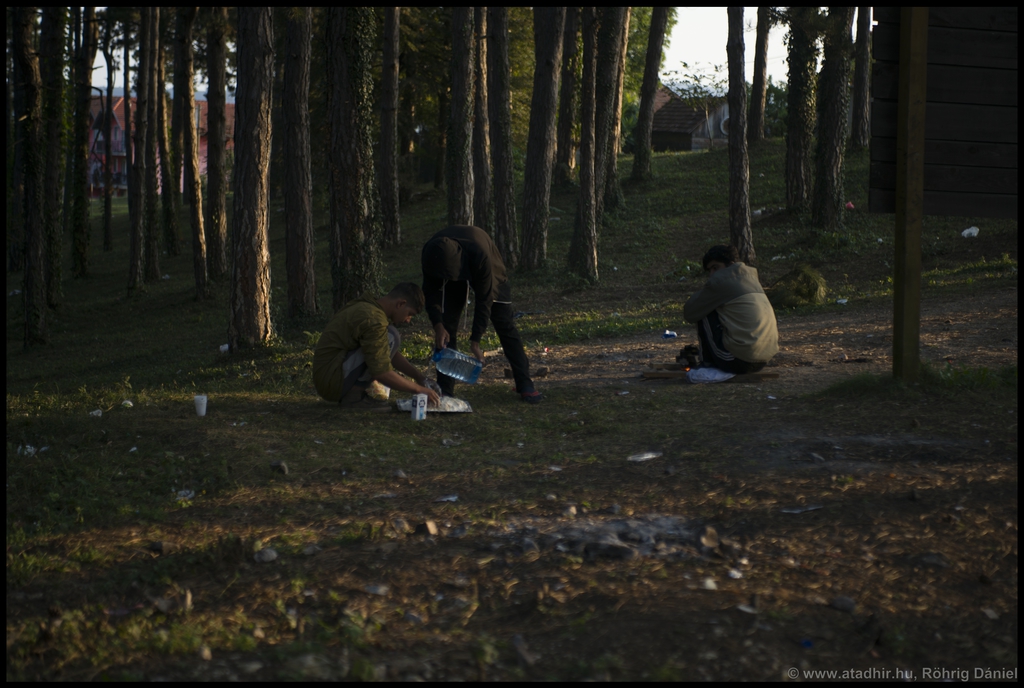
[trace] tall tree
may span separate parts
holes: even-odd
[[[605,184],[602,190],[604,207],[609,210],[614,210],[624,205],[625,201],[618,178],[617,167],[618,156],[621,151],[621,121],[626,59],[628,45],[629,27],[631,19],[631,8],[626,6],[620,37],[620,44],[617,59],[617,77],[615,83],[615,95],[613,99],[611,128],[609,134],[607,169],[605,176]]]
[[[146,160],[145,195],[145,249],[144,279],[147,284],[155,283],[161,279],[160,263],[161,227],[158,214],[158,197],[160,172],[158,154],[159,131],[162,123],[159,118],[159,100],[164,97],[164,85],[160,79],[161,46],[160,15],[160,7],[150,7],[150,40],[147,52],[148,84],[149,90],[147,108],[148,125],[144,153]]]
[[[212,7],[208,18],[207,31],[207,71],[209,82],[207,95],[208,147],[207,168],[208,190],[205,225],[209,275],[213,280],[223,279],[228,271],[227,248],[228,239],[226,201],[227,181],[226,166],[226,143],[227,139],[226,120],[226,36],[228,28],[228,7]]]
[[[475,13],[474,95],[473,150],[474,185],[474,223],[489,234],[492,230],[491,209],[492,191],[492,178],[490,166],[489,128],[487,92],[487,7],[476,7]]]
[[[524,181],[523,201],[522,266],[528,270],[540,269],[546,259],[550,192],[555,140],[555,123],[558,100],[558,81],[561,64],[566,8],[536,6],[533,11],[534,21],[535,68]]]
[[[185,88],[184,80],[185,14],[190,8],[177,8],[174,12],[174,27],[172,49],[172,97],[169,135],[167,139],[167,165],[170,178],[176,181],[167,188],[174,218],[180,217],[182,201],[181,185],[182,181],[184,146],[184,128],[185,109],[183,105]],[[185,195],[189,191],[185,188]]]
[[[375,188],[371,130],[372,114],[372,86],[370,58],[373,54],[373,9],[354,7],[333,7],[328,10],[328,46],[331,212],[331,242],[333,307],[335,311],[362,292],[376,292],[380,287],[382,267],[379,254],[380,233],[378,199]]]
[[[446,169],[448,200],[448,224],[473,225],[473,192],[474,188],[472,157],[473,70],[472,63],[473,56],[474,12],[472,7],[452,7],[451,113],[448,125],[446,160]]]
[[[729,74],[728,104],[730,113],[729,132],[729,162],[730,236],[731,244],[737,248],[741,260],[749,265],[757,262],[752,240],[749,200],[749,162],[747,144],[746,117],[747,113],[743,29],[743,7],[728,7],[728,35],[727,50]]]
[[[554,184],[561,186],[567,185],[572,182],[576,161],[576,148],[575,133],[579,108],[578,85],[579,53],[578,44],[580,7],[568,7],[563,35],[563,56],[560,83],[556,157],[554,171]]]
[[[398,157],[399,54],[400,23],[401,7],[384,7],[383,60],[381,86],[380,180],[383,238],[384,246],[398,246],[401,241],[399,202]]]
[[[583,58],[580,139],[580,187],[577,216],[568,256],[568,270],[591,283],[598,281],[597,248],[597,225],[595,155],[596,137],[595,130],[596,108],[596,59],[597,21],[594,7],[584,7],[582,11],[581,28],[583,39]]]
[[[663,45],[669,16],[669,7],[654,7],[652,12],[639,111],[634,137],[635,153],[631,177],[635,182],[652,178],[651,165],[652,148],[651,143],[654,109],[654,100],[658,87]]]
[[[309,96],[312,27],[312,7],[307,7],[289,8],[286,29],[286,36],[282,114],[284,127],[284,186],[286,226],[286,255],[288,286],[288,317],[294,318],[316,314],[317,310],[314,264],[314,249],[310,139]]]
[[[112,209],[112,180],[113,148],[112,136],[113,128],[113,91],[115,80],[115,71],[117,67],[113,44],[116,20],[108,7],[103,13],[100,49],[103,55],[107,70],[107,83],[106,100],[103,112],[104,163],[103,168],[104,209],[103,214],[103,251],[108,252],[113,249]]]
[[[488,98],[494,197],[494,241],[507,268],[513,271],[519,262],[519,248],[515,212],[511,117],[510,66],[508,48],[508,7],[488,7],[488,20],[490,43],[488,51],[488,71],[490,92]]]
[[[810,202],[812,188],[812,153],[811,148],[815,124],[816,70],[818,53],[817,40],[820,29],[820,15],[818,7],[790,7],[786,16],[790,29],[787,37],[788,49],[788,78],[786,152],[786,197],[787,209],[791,211],[804,211]]]
[[[236,101],[233,255],[230,300],[229,345],[232,351],[264,344],[273,336],[273,328],[270,314],[269,197],[268,171],[270,162],[272,89],[274,61],[272,7],[238,7],[238,66]]]
[[[830,232],[840,231],[842,225],[844,205],[844,157],[848,134],[849,90],[850,61],[853,49],[851,33],[854,7],[830,7],[824,37],[824,58],[819,82],[821,93],[815,165],[815,184],[812,208],[812,222]]]
[[[23,212],[24,234],[24,278],[23,289],[25,326],[23,343],[26,349],[47,340],[46,313],[45,259],[42,204],[43,194],[42,83],[38,57],[32,44],[37,10],[33,7],[15,8],[12,41],[22,88],[21,109],[17,112],[18,134],[22,140],[24,172]]]
[[[765,110],[767,87],[767,71],[766,67],[768,39],[771,26],[771,7],[758,7],[755,46],[754,69],[750,103],[750,113],[748,125],[748,142],[750,146],[754,146],[764,139]]]
[[[199,169],[199,139],[195,117],[191,115],[195,110],[195,101],[193,71],[193,29],[197,13],[197,7],[178,8],[180,19],[181,40],[179,65],[182,72],[181,83],[183,87],[181,103],[183,114],[183,138],[185,157],[185,181],[188,198],[191,230],[194,273],[197,300],[203,300],[209,296],[208,273],[205,234],[203,223],[203,202]],[[176,178],[173,183],[179,183]]]
[[[55,309],[61,306],[63,299],[62,279],[63,237],[61,222],[65,134],[65,79],[64,75],[65,57],[65,37],[68,13],[65,7],[45,7],[43,11],[41,34],[41,74],[43,81],[43,115],[46,147],[43,189],[43,221],[46,246],[46,290],[48,307]]]
[[[166,83],[166,42],[164,38],[170,31],[169,13],[179,13],[169,9],[163,13],[160,32],[160,44],[157,56],[157,75],[158,93],[155,101],[156,107],[159,183],[163,216],[163,241],[164,249],[170,256],[177,256],[182,251],[178,218],[181,206],[180,189],[181,178],[180,171],[180,151],[173,151],[168,139],[168,129]],[[177,160],[173,160],[174,155],[178,155]]]
[[[867,148],[870,140],[870,92],[871,50],[871,7],[858,7],[858,11],[854,77],[852,119],[850,147],[857,149]]]
[[[83,18],[82,39],[76,59],[76,105],[74,123],[74,163],[72,223],[73,251],[73,277],[85,277],[89,276],[88,253],[90,237],[89,206],[89,154],[92,90],[91,82],[92,70],[98,45],[98,27],[96,19],[95,7],[86,7]]]
[[[149,60],[151,37],[151,13],[148,8],[141,8],[136,83],[136,112],[133,166],[129,184],[130,203],[129,208],[131,226],[130,241],[130,257],[128,287],[129,295],[144,286],[144,250],[146,234],[146,196],[145,192],[147,173],[146,143],[148,139],[150,90],[149,86],[150,74]],[[128,63],[126,58],[126,81],[128,76]]]
[[[7,213],[7,267],[9,272],[18,272],[24,269],[24,220],[22,216],[25,202],[24,197],[24,140],[18,135],[17,114],[25,110],[24,95],[24,86],[25,80],[20,70],[20,60],[14,59],[10,65],[11,72],[8,83],[8,96],[13,102],[8,102],[8,153],[13,159],[7,159],[11,174]],[[9,30],[17,25],[20,9],[8,6],[7,11],[8,20],[7,26]],[[14,58],[15,45],[8,44],[8,60]],[[13,44],[14,36],[10,34],[9,41]]]
[[[605,191],[609,168],[608,156],[616,154],[611,149],[613,142],[614,112],[617,95],[618,67],[621,57],[622,35],[625,25],[627,7],[605,7],[598,10],[597,61],[595,91],[596,102],[595,111],[595,188],[597,209],[595,215],[600,226],[604,210]]]

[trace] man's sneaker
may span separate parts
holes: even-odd
[[[534,390],[530,392],[524,392],[520,393],[521,399],[526,402],[533,404],[541,403],[543,396],[539,391]]]

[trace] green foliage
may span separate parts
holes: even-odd
[[[774,283],[766,292],[770,301],[775,309],[783,309],[809,305],[818,305],[824,303],[827,291],[825,278],[815,269],[805,263],[801,263]]]

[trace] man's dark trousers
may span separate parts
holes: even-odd
[[[515,325],[511,304],[494,302],[492,306],[490,318],[513,373],[517,391],[521,393],[534,391],[534,386],[529,375],[529,362],[519,333]],[[445,284],[442,311],[442,322],[449,337],[448,347],[459,350],[457,337],[460,318],[466,305],[469,288],[469,281],[450,281]],[[438,372],[437,381],[445,395],[453,395],[456,379]]]
[[[717,311],[712,311],[709,315],[700,321],[697,325],[700,347],[700,354],[702,363],[726,372],[737,374],[747,374],[759,372],[767,365],[763,362],[747,362],[737,358],[727,350],[724,344],[724,330]]]

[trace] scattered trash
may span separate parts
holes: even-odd
[[[320,551],[322,551],[322,548],[316,544],[311,544],[306,546],[303,550],[303,554],[306,556],[310,556],[314,555]]]
[[[626,461],[633,462],[642,462],[663,456],[663,452],[644,452],[629,456]]]
[[[281,461],[278,461],[270,463],[270,467],[275,471],[285,475],[289,474],[289,470],[286,462]]]
[[[736,569],[730,569],[728,573],[729,577],[733,579],[743,579],[743,573]]]
[[[625,396],[629,394],[629,391],[620,391],[616,393],[616,395],[621,396]]]
[[[439,533],[435,521],[429,520],[417,525],[414,532],[418,535],[426,535],[435,536]]]
[[[853,203],[848,201],[845,205],[846,210],[854,210],[855,208],[854,204]]]
[[[229,349],[229,344],[224,344],[219,347],[219,352],[222,353],[228,353]]]
[[[450,439],[442,439],[442,446],[447,447],[458,446],[463,442],[459,441]]]
[[[394,472],[393,476],[396,478],[401,479],[407,479],[407,476],[403,470],[399,469],[398,469]]]
[[[577,514],[577,508],[573,505],[568,505],[563,511],[562,515],[565,517],[574,518]]]
[[[205,661],[209,661],[212,660],[212,652],[210,648],[206,645],[202,645],[200,648],[199,653],[200,658]],[[165,279],[169,279],[169,278],[165,276]]]
[[[686,375],[688,382],[695,384],[703,384],[723,382],[736,376],[735,375],[712,367],[702,367],[698,368],[691,368]]]
[[[561,467],[555,466],[548,466],[548,469],[555,472],[559,472],[563,470]]]
[[[707,526],[704,530],[700,537],[701,544],[706,547],[712,549],[716,549],[720,546],[720,541],[716,530],[711,526]]]
[[[749,614],[758,614],[758,610],[749,605],[745,604],[741,604],[737,606],[739,610]]]
[[[100,409],[96,409],[96,410],[89,412],[89,416],[94,417],[101,417],[102,415],[102,410]]]
[[[548,501],[557,501],[557,497],[554,493],[550,493],[546,495],[545,499]]]
[[[777,398],[775,396],[769,395],[767,397],[768,400],[776,400]]]
[[[840,299],[837,299],[836,302],[837,304],[844,305],[848,303],[848,299],[844,298]]]
[[[23,446],[19,446],[17,452],[19,456],[34,456],[37,452],[36,448],[30,445],[25,445]]]
[[[816,510],[823,509],[823,505],[808,505],[810,506],[798,507],[788,507],[780,510],[781,513],[792,514],[800,514]]]
[[[121,406],[125,408],[132,408],[133,406],[133,402],[127,399],[122,402]]]
[[[884,243],[882,238],[878,238],[877,241],[877,243],[881,244]]]
[[[195,498],[195,492],[192,490],[183,489],[176,493],[176,497],[178,501],[190,501]]]
[[[458,502],[458,494],[453,494],[451,495],[446,495],[438,498],[433,501],[437,502]]]
[[[22,293],[21,290],[14,290],[8,294],[9,297],[14,296],[20,295]]]
[[[169,274],[164,274],[161,278],[161,280],[170,280],[171,278]]]
[[[983,608],[982,611],[989,619],[993,620],[997,620],[1001,617],[997,612],[990,608]]]
[[[134,446],[130,448],[129,453],[132,453],[137,451],[138,450],[137,446]]]
[[[377,584],[372,584],[364,587],[364,590],[368,593],[374,595],[382,596],[386,596],[389,592],[389,588],[387,585]]]
[[[980,231],[978,227],[973,226],[962,231],[962,236],[965,238],[973,238],[978,236]]]
[[[412,532],[412,528],[405,519],[400,518],[396,518],[391,521],[392,528],[399,534],[404,535]]]
[[[825,463],[825,459],[820,455],[811,451],[810,455],[814,463],[821,464]]]
[[[271,548],[265,548],[258,551],[254,554],[254,560],[258,563],[268,563],[276,560],[278,556],[276,551]]]
[[[667,330],[666,329],[662,335],[663,340],[664,339],[670,339],[675,338],[677,337],[677,333],[673,331]]]
[[[707,578],[703,580],[702,586],[706,590],[717,590],[718,588],[717,583],[711,578]]]

